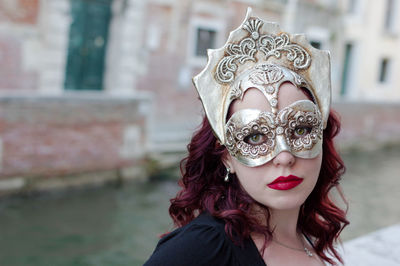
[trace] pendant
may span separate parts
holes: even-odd
[[[310,250],[305,247],[304,248],[304,249],[306,253],[309,257],[312,257],[313,255]]]

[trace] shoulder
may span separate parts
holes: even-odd
[[[167,246],[177,244],[186,244],[187,247],[195,247],[200,248],[203,246],[209,247],[215,245],[219,242],[224,242],[228,240],[224,230],[224,223],[209,214],[205,213],[200,215],[195,219],[187,225],[181,228],[177,229],[164,237],[158,242],[157,248],[161,246]]]
[[[172,232],[161,239],[158,244],[153,254],[145,265],[230,265],[234,265],[232,258],[232,243],[225,233],[223,220],[221,221],[208,214],[201,214],[189,224]]]

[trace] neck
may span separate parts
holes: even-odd
[[[269,209],[270,213],[269,226],[272,231],[272,241],[275,243],[281,243],[278,245],[283,245],[292,249],[302,250],[306,245],[302,239],[303,236],[299,235],[297,228],[298,217],[299,215],[300,207],[292,209],[284,210]],[[264,237],[259,234],[252,234],[251,236],[257,247],[260,251],[264,246]],[[265,220],[261,218],[260,222],[266,224]],[[257,217],[265,217],[261,215]]]
[[[284,210],[279,210],[270,208],[269,210],[270,212],[269,227],[273,232],[273,237],[275,237],[282,240],[287,239],[291,240],[298,239],[298,235],[297,226],[300,207]],[[266,225],[266,222],[263,210],[259,206],[255,206],[252,210],[253,214],[261,220],[258,221],[262,224]]]
[[[287,241],[289,242],[298,241],[298,236],[297,225],[300,207],[292,209],[282,210],[270,209],[271,216],[270,219],[270,227],[273,231],[273,237],[281,241]]]

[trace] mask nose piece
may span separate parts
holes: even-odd
[[[290,147],[287,143],[285,139],[284,135],[280,134],[281,135],[277,135],[276,140],[277,144],[276,142],[275,156],[272,160],[273,164],[277,166],[292,166],[295,160],[294,156],[291,152]]]
[[[278,127],[276,130],[276,135],[275,139],[276,143],[274,152],[275,156],[282,152],[286,151],[290,153],[291,153],[291,149],[289,145],[286,140],[285,134],[283,133],[283,129],[282,127]]]
[[[290,146],[289,146],[283,133],[283,131],[284,131],[282,127],[278,127],[276,130],[276,146],[275,153],[278,154],[284,151],[292,152],[291,151]]]

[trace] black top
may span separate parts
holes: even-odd
[[[187,225],[177,229],[165,236],[159,241],[155,250],[149,259],[144,265],[149,266],[157,265],[168,266],[206,265],[209,266],[216,265],[220,266],[227,265],[266,266],[256,246],[251,238],[246,239],[242,246],[236,246],[226,234],[224,228],[224,222],[204,212]]]

